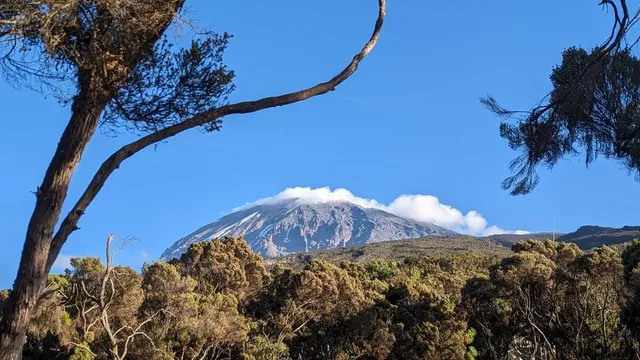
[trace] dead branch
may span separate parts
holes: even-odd
[[[114,269],[111,247],[114,239],[114,234],[109,234],[106,244],[106,268],[100,280],[99,295],[93,295],[86,287],[84,281],[80,282],[83,294],[87,297],[88,302],[94,302],[89,308],[86,300],[82,302],[82,309],[76,304],[80,311],[83,322],[82,328],[85,336],[91,330],[89,329],[99,322],[108,337],[110,346],[109,352],[115,360],[124,360],[128,354],[130,345],[135,338],[140,337],[147,338],[155,350],[155,343],[143,330],[144,326],[154,320],[160,313],[169,313],[164,310],[160,310],[149,316],[143,321],[139,322],[135,328],[129,325],[125,325],[114,331],[111,327],[109,309],[114,300],[116,291],[114,279],[118,274]],[[97,311],[97,316],[90,323],[86,316],[92,311]],[[70,342],[68,344],[83,348],[95,355],[86,345]],[[121,250],[123,246],[120,246],[117,250]],[[127,241],[125,238],[125,245]],[[120,284],[124,287],[117,279]]]
[[[132,340],[136,337],[140,336],[146,338],[150,343],[154,349],[157,349],[154,342],[146,333],[141,330],[145,325],[153,320],[159,314],[165,312],[162,310],[156,312],[150,316],[145,320],[138,325],[126,339],[123,348],[123,352],[119,359],[124,360],[128,352],[129,345]]]

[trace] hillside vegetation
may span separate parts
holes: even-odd
[[[416,239],[383,242],[357,246],[319,251],[310,253],[298,253],[276,258],[269,258],[264,260],[268,266],[281,265],[294,268],[302,268],[312,260],[320,260],[338,264],[344,261],[361,262],[368,262],[374,259],[384,259],[402,262],[409,257],[434,256],[441,256],[470,253],[482,254],[500,258],[512,255],[510,249],[488,239],[480,239],[472,237],[444,237],[435,236]]]
[[[541,232],[543,233],[517,234],[501,234],[491,235],[484,238],[498,243],[504,246],[509,248],[519,241],[538,240],[543,241],[547,240],[551,240],[554,238],[554,234],[550,232]],[[555,236],[556,240],[557,238],[565,234],[560,233],[556,233]]]
[[[179,259],[146,265],[141,274],[126,266],[114,266],[108,256],[106,265],[96,258],[75,258],[65,275],[50,275],[45,293],[30,324],[24,359],[243,359],[247,360],[396,359],[470,360],[475,359],[637,359],[640,355],[640,240],[619,249],[604,246],[585,253],[572,243],[532,240],[515,244],[511,253],[500,252],[484,242],[475,240],[486,253],[466,253],[428,257],[409,256],[408,252],[427,249],[430,239],[415,241],[415,247],[400,255],[403,261],[376,258],[372,255],[398,250],[402,242],[368,246],[355,261],[339,261],[339,256],[352,256],[358,248],[320,253],[332,262],[315,259],[296,269],[276,263],[269,271],[263,259],[252,252],[245,241],[236,237],[193,244]],[[0,292],[0,302],[7,298],[9,290]],[[447,251],[457,251],[454,245]]]

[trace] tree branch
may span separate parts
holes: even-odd
[[[65,346],[72,345],[83,349],[90,353],[91,355],[95,357],[97,356],[90,348],[83,344],[72,342],[70,341],[64,344]]]
[[[640,9],[632,18],[630,16],[626,0],[620,0],[623,14],[621,19],[618,8],[613,0],[602,0],[599,5],[612,7],[614,14],[614,22],[609,37],[599,46],[599,50],[596,57],[588,62],[575,79],[574,86],[585,76],[590,68],[608,55],[620,48],[625,36],[629,33],[630,29],[637,21],[640,14]],[[502,107],[490,96],[481,99],[482,103],[500,116],[508,116],[517,113],[528,113],[531,118],[538,118],[565,100],[572,91],[567,91],[565,94],[554,101],[542,106],[542,104],[552,93],[547,93],[537,106],[530,110],[508,110]]]
[[[86,288],[84,281],[81,281],[81,286],[83,291],[87,297],[93,301],[98,305],[100,304],[100,302],[97,297],[94,296],[89,293]]]
[[[505,121],[501,125],[501,137],[508,139],[513,150],[523,149],[522,153],[510,163],[509,169],[512,174],[501,183],[504,190],[510,189],[511,195],[520,195],[529,193],[537,186],[539,179],[536,169],[539,164],[546,162],[549,167],[553,167],[559,156],[559,151],[546,153],[547,157],[540,155],[543,151],[537,149],[531,150],[531,132],[538,131],[542,132],[546,129],[551,129],[558,124],[553,120],[566,103],[573,101],[573,96],[579,96],[580,86],[585,78],[591,75],[593,68],[606,62],[607,57],[611,57],[629,50],[627,36],[640,19],[640,9],[631,13],[626,0],[600,0],[599,5],[612,10],[612,25],[607,38],[588,56],[588,61],[581,67],[567,84],[560,87],[554,85],[554,89],[549,92],[535,105],[525,111],[517,111],[504,108],[492,96],[487,96],[481,99],[481,103],[498,116],[506,120],[517,120],[516,124],[509,124]],[[587,165],[591,160],[592,150],[587,150]],[[630,47],[635,46],[638,42],[637,38]],[[567,149],[564,153],[571,152]]]
[[[109,176],[117,169],[123,161],[149,146],[174,136],[185,131],[211,122],[222,117],[230,115],[251,113],[270,108],[287,105],[306,100],[313,97],[325,94],[333,90],[351,76],[357,69],[360,63],[372,50],[378,41],[386,14],[386,0],[379,0],[379,11],[372,35],[360,52],[355,55],[350,63],[337,75],[328,81],[303,90],[277,96],[223,106],[198,114],[191,118],[182,122],[145,136],[136,141],[124,146],[111,155],[101,166],[78,201],[62,222],[52,241],[48,256],[47,270],[50,270],[68,236],[77,228],[77,223],[104,185]]]
[[[156,312],[144,321],[139,324],[132,333],[132,334],[127,337],[123,346],[123,352],[121,356],[121,360],[125,358],[128,351],[128,347],[131,341],[137,336],[142,336],[148,339],[155,351],[157,349],[154,342],[145,332],[141,331],[142,327],[151,321],[159,314],[164,311],[162,310]]]

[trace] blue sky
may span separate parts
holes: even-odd
[[[638,223],[637,200],[640,196],[640,187],[617,162],[599,160],[586,170],[582,157],[562,162],[551,172],[541,169],[542,182],[530,196],[513,197],[499,187],[514,154],[498,135],[499,120],[482,107],[477,99],[489,92],[507,106],[526,108],[549,90],[548,73],[560,58],[561,49],[574,45],[592,47],[608,33],[609,18],[594,1],[496,2],[389,0],[387,21],[377,48],[362,64],[358,72],[335,92],[300,104],[226,119],[221,133],[203,134],[197,131],[186,133],[126,161],[109,181],[61,252],[66,256],[101,256],[108,233],[138,238],[117,260],[139,268],[143,261],[151,261],[176,240],[238,206],[296,186],[346,188],[355,195],[388,204],[402,194],[429,194],[462,212],[477,211],[490,223],[506,229],[550,230],[555,219],[558,231],[571,231],[584,224],[615,226]],[[231,100],[246,100],[293,90],[330,78],[346,64],[368,38],[377,9],[375,0],[266,2],[259,0],[215,2],[200,0],[189,2],[194,19],[235,35],[225,57],[227,64],[237,72],[237,89]],[[0,158],[4,167],[0,179],[0,226],[4,233],[0,255],[0,288],[11,286],[24,240],[24,232],[36,198],[31,192],[39,185],[70,111],[36,93],[15,90],[0,81],[0,95],[2,100]],[[87,149],[72,183],[68,198],[74,202],[102,161],[132,136],[113,138],[98,134]]]

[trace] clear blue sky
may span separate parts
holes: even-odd
[[[388,19],[378,46],[353,77],[331,94],[292,106],[226,119],[222,133],[188,132],[130,159],[114,174],[63,249],[63,254],[76,256],[101,255],[108,232],[139,238],[118,260],[139,268],[145,258],[152,260],[176,240],[240,204],[275,194],[290,186],[345,187],[357,195],[387,203],[401,194],[430,194],[463,211],[477,210],[492,223],[508,229],[550,230],[555,219],[558,231],[571,231],[583,224],[614,226],[639,223],[637,201],[640,196],[640,186],[615,162],[600,160],[585,170],[582,158],[563,162],[550,173],[543,169],[541,185],[530,196],[512,197],[499,187],[514,154],[498,135],[498,120],[478,103],[478,98],[490,92],[508,106],[526,108],[549,89],[548,75],[563,48],[577,44],[592,48],[608,32],[609,18],[594,1],[506,1],[496,2],[389,0]],[[237,72],[235,100],[245,100],[297,89],[328,78],[344,66],[369,36],[376,13],[376,0],[284,1],[268,2],[257,0],[214,2],[199,0],[189,2],[195,19],[235,35],[225,60]],[[40,182],[70,112],[55,101],[27,91],[19,92],[0,82],[1,107],[0,132],[5,136],[0,145],[0,226],[4,232],[0,257],[0,288],[11,286],[23,244],[26,225],[34,204],[33,191]],[[73,180],[69,197],[74,202],[104,158],[132,137],[113,138],[98,134],[90,145]]]

